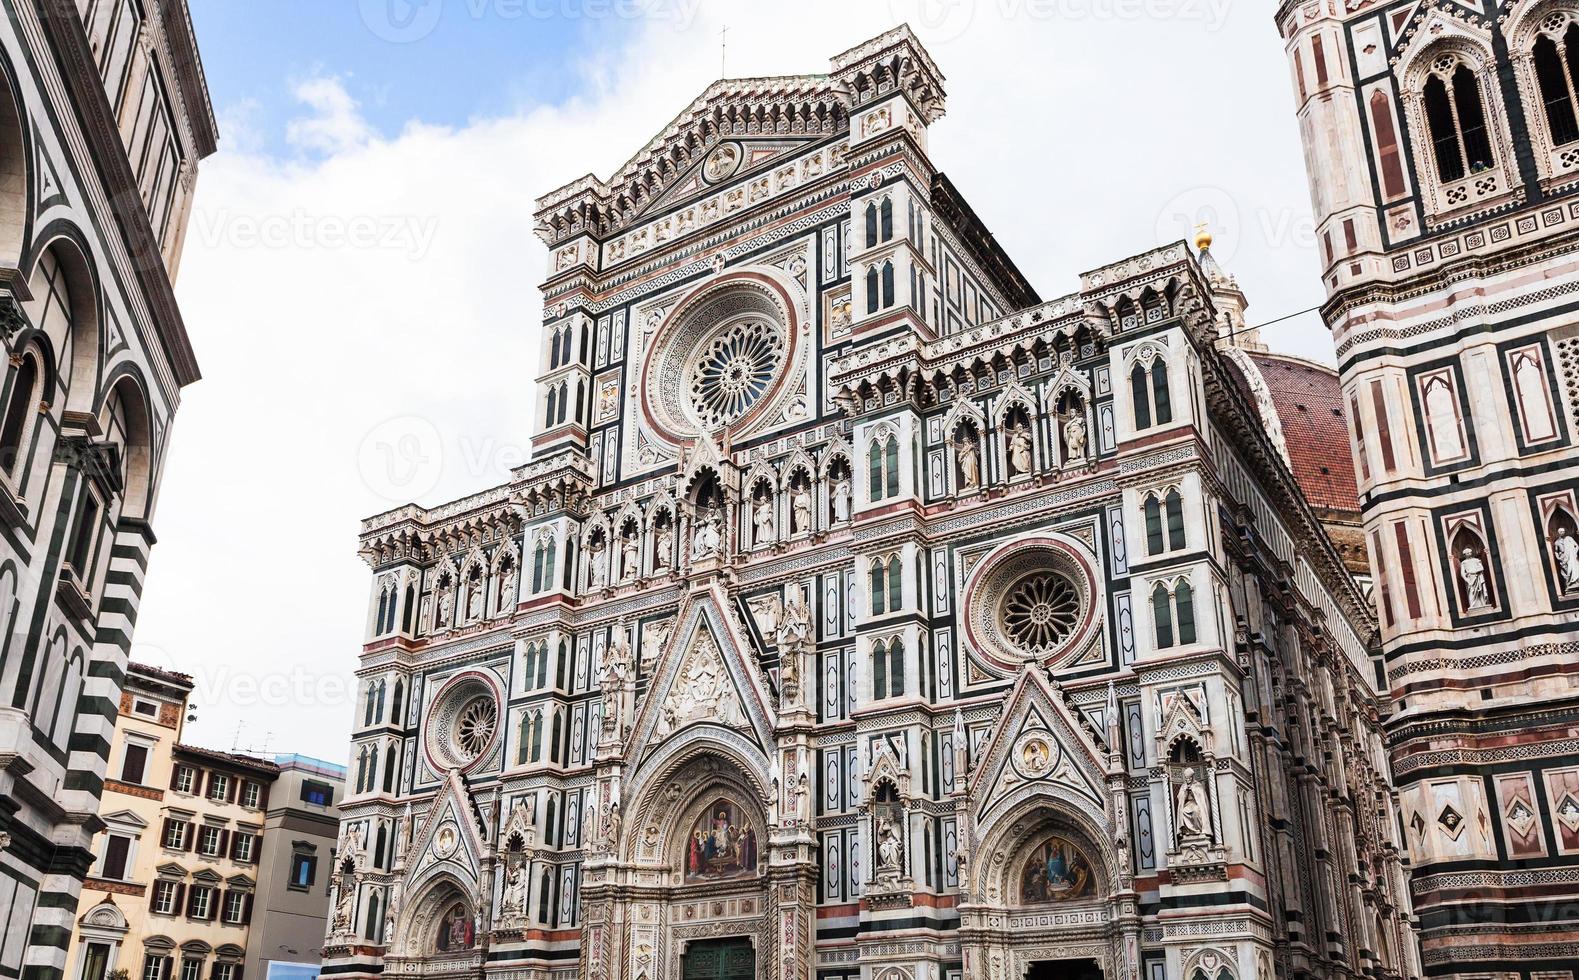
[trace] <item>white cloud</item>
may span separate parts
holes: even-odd
[[[731,76],[825,72],[828,56],[892,26],[906,3],[856,5],[813,0],[786,17],[778,5],[712,3],[688,19],[660,19],[577,65],[580,96],[452,129],[412,123],[395,135],[377,133],[364,121],[342,80],[327,74],[295,86],[305,112],[286,130],[297,159],[262,156],[257,139],[233,140],[204,166],[178,289],[206,379],[188,391],[174,428],[136,657],[199,674],[199,722],[190,737],[228,748],[239,720],[243,747],[297,750],[343,760],[353,711],[343,690],[360,648],[370,577],[354,552],[358,519],[396,505],[380,492],[435,503],[504,481],[529,440],[545,251],[530,233],[533,198],[591,170],[605,177],[682,109],[717,74],[720,28],[727,22]],[[1259,4],[1233,5],[1218,30],[1183,15],[1138,21],[1100,13],[1098,4],[1026,8],[1007,0],[957,1],[928,46],[948,78],[949,116],[932,131],[932,153],[1045,297],[1073,290],[1078,273],[1186,233],[1172,212],[1215,206],[1219,253],[1250,296],[1253,321],[1313,306],[1320,299],[1305,185],[1280,40]],[[1308,318],[1272,331],[1271,343],[1330,359],[1330,341]]]

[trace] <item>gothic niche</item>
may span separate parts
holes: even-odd
[[[717,559],[723,551],[723,537],[725,497],[716,475],[709,470],[699,476],[693,488],[690,499],[692,516],[690,557],[693,562]]]
[[[982,486],[981,467],[981,449],[980,434],[974,421],[964,418],[956,426],[951,438],[953,453],[955,486],[960,494],[977,491]]]
[[[586,551],[588,589],[593,591],[605,589],[608,584],[608,543],[603,527],[592,528],[588,536]]]
[[[1009,479],[1014,480],[1028,478],[1034,470],[1034,456],[1032,432],[1029,413],[1025,405],[1015,404],[1005,412],[1001,421],[1006,469]]]
[[[447,568],[440,573],[434,589],[435,596],[433,628],[435,632],[449,628],[452,624],[455,584],[455,580]]]
[[[812,484],[811,478],[804,468],[797,467],[790,475],[788,482],[790,533],[795,536],[808,536],[814,531]]]
[[[1498,606],[1491,578],[1489,557],[1484,541],[1469,523],[1465,522],[1454,531],[1451,538],[1452,557],[1456,571],[1455,582],[1460,608],[1466,614],[1491,611]]]
[[[875,856],[875,880],[879,885],[898,886],[906,877],[905,843],[905,809],[897,787],[885,779],[876,786],[872,806],[872,837]]]
[[[828,468],[829,519],[831,524],[837,526],[847,524],[851,519],[853,495],[852,469],[848,459],[841,455],[833,460]]]
[[[675,534],[673,513],[666,506],[656,511],[652,519],[653,545],[653,567],[655,571],[666,571],[674,568],[675,554]]]
[[[1058,397],[1056,408],[1061,440],[1061,463],[1067,467],[1082,464],[1087,460],[1089,431],[1084,400],[1078,392],[1071,388],[1066,388]]]
[[[626,519],[620,530],[620,566],[619,579],[621,583],[634,582],[641,574],[640,544],[641,540],[640,528],[635,517]]]
[[[1206,785],[1207,769],[1203,762],[1198,746],[1186,738],[1180,738],[1170,750],[1168,769],[1173,805],[1175,851],[1186,855],[1194,860],[1205,859],[1204,849],[1213,842],[1212,827]]]
[[[756,481],[751,490],[751,509],[752,541],[754,548],[772,544],[775,538],[774,493],[767,479],[763,478]]]
[[[1579,525],[1566,507],[1554,506],[1549,514],[1546,527],[1555,577],[1559,591],[1565,595],[1579,593]]]
[[[1083,850],[1062,835],[1055,834],[1043,840],[1031,853],[1020,872],[1020,900],[1023,905],[1053,904],[1096,897],[1096,876],[1091,862]]]
[[[720,797],[703,811],[687,835],[686,850],[685,880],[689,882],[708,881],[757,875],[760,852],[756,830],[733,801]]]

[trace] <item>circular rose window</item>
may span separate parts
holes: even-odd
[[[1087,646],[1095,638],[1097,618],[1094,612],[1097,583],[1091,560],[1083,550],[1057,537],[1041,536],[1004,543],[976,563],[966,582],[964,603],[966,634],[973,649],[990,663],[1010,672],[1028,660],[1050,661]]]
[[[494,685],[481,673],[469,672],[451,679],[437,694],[426,725],[425,744],[430,760],[441,770],[469,768],[490,757],[497,744],[499,721],[499,698]]]
[[[779,372],[785,357],[785,338],[776,327],[760,319],[746,319],[727,325],[706,341],[700,356],[691,369],[690,396],[696,416],[709,431],[721,428],[743,417],[769,389]]]
[[[693,294],[666,315],[647,349],[641,382],[644,410],[656,433],[676,442],[728,428],[739,434],[759,426],[788,397],[786,379],[797,354],[789,289],[778,280],[778,270],[742,272],[715,282]]]
[[[1082,610],[1079,590],[1068,577],[1053,571],[1038,571],[1026,576],[1011,586],[1004,600],[1001,615],[1005,634],[1018,647],[1029,652],[1044,654],[1057,648],[1075,629],[1079,622]]]

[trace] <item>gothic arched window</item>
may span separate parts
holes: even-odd
[[[882,201],[879,209],[880,229],[880,237],[882,241],[887,241],[893,237],[894,231],[892,198],[886,197]]]
[[[876,266],[870,266],[866,272],[867,314],[876,313],[879,308],[880,297],[879,292],[879,273]]]
[[[885,439],[873,439],[868,451],[870,499],[874,502],[897,495],[899,491],[899,443],[896,435],[889,434]]]
[[[1164,499],[1167,522],[1168,546],[1170,550],[1177,550],[1185,547],[1185,539],[1181,497],[1177,489],[1170,489]]]
[[[41,368],[41,356],[36,347],[31,346],[24,352],[12,378],[11,392],[0,427],[0,467],[16,486],[21,482],[22,469],[20,465],[32,427],[32,420],[42,399],[41,386],[43,375]]]
[[[878,700],[901,696],[904,692],[904,681],[905,673],[903,641],[896,637],[885,643],[881,640],[873,641],[872,653],[873,700]]]
[[[898,610],[902,605],[902,577],[900,559],[897,555],[888,558],[887,569],[888,608],[890,612]]]
[[[884,308],[892,306],[895,301],[895,271],[891,261],[884,261],[881,272],[882,304]],[[891,215],[888,219],[891,233]]]
[[[364,727],[370,726],[374,723],[377,700],[377,694],[376,685],[370,681],[366,690],[366,697],[364,715]]]
[[[886,602],[887,598],[886,571],[886,564],[880,557],[871,561],[869,572],[869,586],[871,614],[875,616],[882,615],[887,611]]]
[[[1533,61],[1549,132],[1554,147],[1579,141],[1579,121],[1576,117],[1576,89],[1579,85],[1579,23],[1571,24],[1559,40],[1544,34],[1536,41],[1533,51]]]
[[[1165,586],[1160,583],[1153,588],[1151,599],[1157,649],[1165,649],[1174,646],[1173,620],[1169,594]]]
[[[404,692],[403,681],[397,678],[391,702],[390,715],[390,720],[398,724],[402,714]]]
[[[1159,356],[1153,360],[1150,368],[1152,401],[1155,421],[1159,425],[1171,422],[1171,405],[1165,360]]]
[[[1494,166],[1478,79],[1468,67],[1459,64],[1449,79],[1435,72],[1429,78],[1422,93],[1439,180],[1449,183]]]
[[[1148,556],[1161,554],[1165,550],[1162,521],[1161,508],[1158,498],[1155,494],[1149,494],[1146,499],[1144,505],[1144,514],[1147,539],[1147,552]]]
[[[1378,90],[1371,96],[1371,117],[1376,140],[1379,167],[1381,172],[1384,197],[1390,199],[1405,193],[1405,187],[1402,163],[1392,103],[1387,91]]]
[[[396,746],[392,744],[387,747],[385,755],[383,787],[383,792],[391,794],[395,791],[395,782],[398,771],[398,760]]]
[[[1134,425],[1137,430],[1148,428],[1152,425],[1152,420],[1147,375],[1143,365],[1135,364],[1130,375],[1132,400],[1134,412]]]
[[[875,246],[878,240],[878,214],[875,202],[869,202],[865,209],[865,247],[869,248]]]

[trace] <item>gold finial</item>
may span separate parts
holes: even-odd
[[[1207,229],[1207,225],[1204,221],[1196,225],[1195,232],[1195,245],[1199,251],[1204,251],[1210,248],[1213,241],[1213,237]]]

